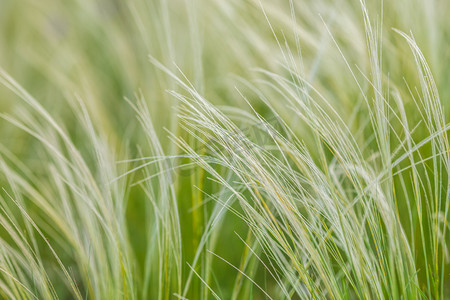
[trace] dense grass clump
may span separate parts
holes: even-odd
[[[227,0],[134,0],[56,1],[4,0],[0,2],[0,184],[0,296],[9,299],[450,299],[450,258],[449,247],[450,169],[449,120],[450,80],[450,2],[438,0],[380,1],[330,0]]]

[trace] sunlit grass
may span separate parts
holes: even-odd
[[[450,8],[446,1],[261,1],[151,1],[142,0],[118,1],[6,1],[0,2],[0,107],[2,111],[0,146],[1,183],[0,202],[0,296],[11,299],[450,299],[449,221],[450,175],[448,105],[450,72],[448,47],[450,26],[446,13]]]

